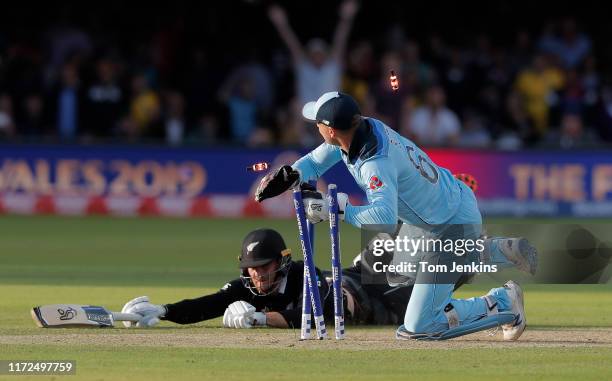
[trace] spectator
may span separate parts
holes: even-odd
[[[7,94],[0,94],[0,137],[10,137],[14,135],[15,131],[15,127],[13,115],[13,103],[11,97]]]
[[[219,142],[219,131],[220,127],[217,119],[215,116],[208,114],[203,114],[196,121],[194,128],[190,128],[186,137],[186,142],[199,144],[214,145]]]
[[[312,134],[304,135],[302,134],[304,126],[304,123],[302,119],[295,116],[300,115],[303,105],[298,102],[297,98],[293,98],[290,102],[287,108],[280,109],[275,115],[277,126],[282,126],[280,130],[280,144],[287,146],[297,146],[299,145],[306,146],[315,144],[314,136]]]
[[[508,151],[520,149],[523,145],[522,141],[516,132],[506,129],[501,132],[498,137],[495,143],[495,148]]]
[[[475,103],[479,109],[479,113],[485,118],[484,123],[489,126],[491,133],[498,134],[501,128],[500,123],[500,118],[503,113],[504,103],[504,97],[508,92],[513,80],[511,69],[507,59],[505,51],[501,49],[492,50],[492,60],[486,71],[484,78],[484,82],[475,95],[478,96]],[[461,110],[454,110],[461,113]]]
[[[79,129],[79,122],[82,117],[83,97],[81,93],[81,86],[78,68],[75,63],[68,63],[63,66],[61,74],[61,81],[59,90],[56,97],[57,104],[56,111],[56,118],[58,134],[61,139],[67,141],[76,139]]]
[[[556,92],[560,90],[564,84],[564,78],[562,72],[549,64],[545,56],[540,54],[534,57],[531,67],[525,69],[519,73],[515,82],[514,86],[525,102],[525,107],[528,114],[533,121],[536,128],[540,136],[544,135],[548,127],[549,119],[549,113],[551,106],[557,104],[557,96]]]
[[[400,134],[407,137],[411,137],[412,135],[410,128],[412,115],[417,106],[417,102],[416,97],[410,96],[406,96],[402,105],[401,106],[400,124],[398,130]]]
[[[489,37],[485,34],[481,34],[476,37],[475,48],[471,53],[471,64],[475,66],[481,73],[485,73],[488,68],[493,64],[493,50],[491,42]]]
[[[167,21],[159,27],[152,37],[152,42],[150,45],[150,60],[159,78],[160,82],[168,86],[175,86],[181,81],[183,73],[176,69],[180,61],[183,57],[181,53],[185,51],[185,28],[183,16],[165,15]]]
[[[411,135],[418,144],[429,145],[455,145],[458,141],[461,130],[461,124],[456,114],[445,106],[445,94],[443,88],[438,85],[434,85],[427,90],[425,105],[416,109],[411,117],[409,130]]]
[[[215,126],[214,128],[203,128],[207,131],[214,131],[214,133],[202,133],[196,132],[195,136],[201,136],[204,141],[210,142],[215,141],[219,138],[220,132],[219,120],[219,115],[222,108],[218,101],[218,94],[212,89],[218,89],[221,82],[220,69],[214,60],[210,60],[208,52],[201,47],[196,47],[192,55],[191,68],[186,76],[187,80],[182,87],[184,89],[186,98],[186,119],[197,126]],[[196,127],[196,131],[203,131],[198,127]],[[212,119],[216,119],[213,123]]]
[[[435,75],[430,66],[421,60],[420,55],[420,49],[419,45],[416,41],[410,40],[410,41],[405,42],[401,51],[402,61],[401,73],[405,76],[409,76],[415,78],[416,86],[416,90],[419,91],[423,89],[428,88],[433,81],[436,80]]]
[[[492,84],[488,84],[480,90],[478,103],[473,104],[478,110],[479,117],[483,119],[483,123],[488,126],[489,132],[495,135],[503,128],[501,118],[503,114],[504,100],[505,92],[501,89]]]
[[[357,1],[352,0],[345,0],[340,8],[340,21],[336,29],[331,49],[329,51],[326,42],[318,38],[309,41],[304,49],[290,26],[284,10],[277,6],[270,7],[269,12],[270,19],[276,28],[291,53],[295,70],[297,94],[300,103],[305,103],[318,98],[325,92],[339,90],[342,74],[342,68],[346,45],[353,20],[358,9]]]
[[[571,113],[567,113],[562,116],[561,126],[558,131],[552,131],[549,133],[545,142],[545,146],[559,147],[565,149],[574,149],[579,148],[592,147],[597,144],[598,141],[596,137],[591,131],[584,128],[583,121],[579,114]]]
[[[258,128],[253,131],[249,138],[247,145],[252,148],[264,147],[268,147],[272,145],[274,141],[274,138],[271,131],[266,128]]]
[[[317,99],[325,92],[340,90],[343,68],[343,63],[347,41],[354,17],[358,10],[358,3],[354,0],[345,0],[340,6],[340,19],[333,38],[331,49],[330,50],[323,39],[311,39],[304,48],[290,26],[285,11],[280,7],[276,5],[271,6],[268,11],[269,18],[276,28],[282,39],[289,49],[292,57],[295,75],[297,100],[291,102],[290,110],[293,121],[289,122],[289,126],[300,128],[291,135],[300,136],[302,145],[311,145],[320,139],[313,128],[305,128],[304,123],[300,123],[301,119],[301,110],[296,104],[302,105],[309,101]]]
[[[150,86],[146,76],[142,72],[134,75],[131,82],[132,90],[132,95],[130,109],[130,121],[126,124],[128,135],[132,137],[141,136],[147,136],[158,135],[158,131],[161,109],[159,96]]]
[[[227,105],[229,112],[229,122],[232,142],[242,144],[246,144],[258,123],[258,111],[257,102],[255,96],[256,93],[254,79],[250,77],[245,77],[237,80],[237,90],[235,94],[228,93],[220,95],[225,98],[221,99]]]
[[[96,63],[96,80],[88,89],[86,95],[86,119],[85,128],[88,134],[97,137],[108,136],[116,134],[116,124],[125,111],[125,98],[124,91],[118,83],[116,64],[110,60],[103,58]]]
[[[430,34],[427,43],[427,50],[429,61],[434,69],[440,76],[440,80],[442,80],[443,74],[442,74],[446,68],[448,64],[450,53],[451,48],[449,47],[438,33],[434,32],[435,33]]]
[[[487,148],[491,143],[491,137],[489,132],[486,127],[482,116],[478,115],[474,110],[468,110],[465,114],[463,126],[463,131],[462,131],[458,141],[458,146],[466,148]]]
[[[515,36],[514,46],[511,49],[508,59],[510,70],[513,76],[515,75],[530,64],[533,54],[532,38],[528,31],[524,29],[519,29]]]
[[[230,74],[219,90],[219,98],[228,108],[231,137],[233,141],[242,144],[250,144],[251,138],[257,126],[269,122],[273,107],[274,93],[272,77],[268,69],[254,58],[249,62],[234,69]],[[257,131],[256,145],[267,145],[272,135],[262,131]],[[254,52],[250,56],[255,57]]]
[[[600,84],[600,76],[598,71],[595,56],[589,55],[585,60],[580,75],[580,79],[581,85],[584,91],[583,101],[585,121],[587,125],[595,125],[597,122],[597,107],[599,102]]]
[[[313,39],[308,42],[305,50],[289,25],[285,11],[280,6],[271,6],[269,10],[269,17],[290,50],[293,61],[296,79],[296,89],[299,102],[303,104],[317,98],[325,92],[339,90],[342,73],[342,68],[346,45],[353,20],[358,10],[358,3],[353,0],[345,0],[342,4],[340,10],[340,19],[334,35],[332,46],[330,50],[323,39]]]
[[[503,115],[501,123],[504,129],[501,135],[505,136],[506,138],[511,135],[514,135],[527,142],[533,142],[537,140],[537,131],[536,131],[532,120],[526,110],[525,105],[520,95],[516,91],[512,91],[508,96],[506,100],[505,111]]]
[[[166,102],[165,133],[165,139],[167,144],[175,146],[180,145],[183,141],[185,131],[184,98],[178,91],[169,91],[165,98]]]
[[[485,83],[493,86],[502,92],[507,92],[507,89],[511,86],[512,78],[512,72],[508,62],[508,58],[506,53],[503,49],[498,49],[493,52],[493,60],[491,65],[487,71],[485,77]]]
[[[440,80],[446,91],[448,100],[449,107],[455,111],[460,112],[471,103],[469,94],[473,94],[473,89],[470,89],[470,74],[466,66],[465,58],[463,52],[458,48],[452,48],[448,55],[448,61],[444,61],[441,68],[441,76]]]
[[[359,104],[366,104],[369,89],[369,85],[368,80],[372,75],[374,68],[374,63],[373,48],[371,43],[367,41],[361,41],[354,46],[349,52],[347,62],[347,70],[342,82],[342,87],[346,93],[352,95]]]
[[[471,93],[477,94],[479,89],[487,83],[487,74],[493,65],[493,48],[489,37],[483,34],[477,36],[475,42],[475,48],[468,50],[469,83],[472,88]]]
[[[93,50],[93,44],[91,38],[85,31],[73,26],[69,24],[68,20],[62,19],[59,24],[49,30],[45,37],[45,43],[48,56],[47,66],[45,75],[46,83],[50,85],[56,82],[57,76],[62,77],[63,66],[66,62],[71,61],[75,64],[80,64]],[[69,7],[68,4],[63,7]]]
[[[220,88],[219,93],[222,99],[228,99],[242,92],[242,82],[246,80],[252,84],[253,94],[253,98],[259,113],[267,116],[272,112],[274,97],[273,80],[268,68],[258,61],[255,57],[255,53],[251,53],[251,57],[248,62],[239,66],[232,71]]]
[[[597,122],[599,136],[606,142],[612,142],[612,86],[605,86],[602,90],[601,101],[599,105],[597,115],[598,115]]]
[[[18,130],[20,135],[37,138],[36,137],[47,135],[49,133],[47,123],[45,116],[44,101],[42,96],[35,92],[25,96],[23,103],[23,115],[18,124]]]
[[[506,31],[494,11],[486,17],[485,31],[472,38],[456,18],[439,25],[440,31],[410,29],[401,18],[409,10],[405,4],[367,3],[368,18],[354,25],[359,40],[344,54],[358,6],[356,0],[342,0],[338,14],[316,15],[316,23],[296,19],[295,34],[287,20],[287,12],[311,11],[298,3],[286,3],[287,11],[275,5],[267,9],[273,28],[256,28],[255,13],[266,10],[248,5],[204,7],[205,22],[199,23],[188,13],[193,7],[170,6],[163,23],[148,22],[155,12],[125,5],[120,13],[103,7],[55,7],[43,4],[45,19],[36,20],[14,12],[6,12],[5,25],[11,32],[0,32],[0,93],[11,99],[10,112],[2,111],[4,123],[12,126],[12,133],[33,138],[50,133],[68,138],[105,138],[124,131],[135,140],[154,137],[169,144],[198,141],[212,144],[230,139],[249,146],[274,144],[311,146],[321,141],[315,130],[305,126],[300,113],[304,102],[317,98],[324,91],[342,89],[361,101],[363,112],[381,119],[401,133],[413,136],[411,122],[423,102],[424,89],[431,83],[441,84],[446,96],[446,107],[464,118],[464,132],[458,136],[461,144],[470,144],[488,134],[501,147],[527,146],[547,138],[552,126],[561,126],[564,115],[579,113],[584,126],[595,129],[603,139],[611,142],[609,102],[602,99],[602,82],[610,77],[605,52],[607,30],[588,12],[580,12],[580,20],[565,18],[558,21],[541,20],[545,30],[537,40],[524,25]],[[323,40],[315,39],[301,45],[298,40],[329,29],[333,36],[329,49]],[[399,91],[391,91],[388,70],[394,70],[400,79]],[[245,28],[232,28],[230,20],[238,20]],[[578,28],[579,24],[589,25],[590,35]],[[282,42],[268,44],[277,32]],[[124,78],[123,73],[139,73],[137,78]],[[262,63],[258,54],[269,58],[270,65]],[[255,113],[246,112],[254,99]],[[512,9],[509,17],[520,15],[520,10]],[[390,14],[383,22],[377,15]],[[241,130],[250,131],[236,139]],[[421,11],[434,10],[428,4]],[[242,78],[250,78],[243,87]]]
[[[556,36],[549,31],[545,33],[540,42],[540,48],[542,52],[553,54],[558,57],[565,68],[572,69],[579,66],[591,51],[591,40],[584,34],[579,32],[575,20],[570,17],[562,21],[561,28],[561,36]]]
[[[566,70],[566,82],[563,90],[561,94],[561,112],[571,114],[583,114],[584,108],[584,100],[585,92],[577,70],[573,69]]]

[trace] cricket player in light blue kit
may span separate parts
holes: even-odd
[[[297,184],[317,179],[336,163],[342,160],[356,181],[366,194],[369,204],[361,206],[350,205],[347,195],[338,193],[339,205],[345,221],[357,227],[371,224],[396,226],[398,219],[407,224],[429,227],[439,237],[448,238],[454,235],[445,229],[450,226],[463,226],[459,238],[477,240],[481,234],[482,219],[473,192],[446,169],[438,166],[416,145],[378,120],[361,116],[358,105],[351,96],[338,92],[324,93],[316,102],[308,102],[303,109],[303,117],[315,122],[325,142],[290,166],[285,166],[263,179],[256,193],[258,201],[277,195]],[[502,287],[493,289],[485,296],[465,300],[451,298],[455,282],[442,283],[417,281],[405,314],[404,323],[397,331],[397,338],[420,339],[444,339],[454,337],[502,325],[505,340],[516,340],[523,332],[526,324],[523,301],[523,292],[517,283],[509,281]],[[327,219],[327,208],[324,196],[304,198],[307,217],[314,223]],[[533,254],[516,253],[515,257],[507,258],[498,250],[493,250],[491,255],[502,265],[534,266]]]

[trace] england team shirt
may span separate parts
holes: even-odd
[[[410,140],[400,135],[380,121],[372,118],[366,118],[365,127],[361,127],[356,132],[348,152],[343,152],[339,147],[324,143],[294,163],[292,167],[300,172],[301,181],[305,182],[317,179],[341,159],[357,183],[367,196],[368,204],[361,206],[347,205],[345,212],[345,221],[359,227],[365,224],[382,224],[395,225],[398,219],[406,223],[420,225],[439,225],[449,221],[457,211],[461,198],[460,184],[448,170],[438,166],[419,148]]]

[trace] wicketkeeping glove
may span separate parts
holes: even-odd
[[[257,312],[255,307],[244,301],[236,301],[228,306],[223,317],[223,325],[227,328],[251,328],[254,326],[266,326],[266,316],[264,312]]]
[[[255,194],[255,200],[260,202],[266,199],[274,197],[297,185],[300,177],[298,172],[290,166],[286,165],[279,168],[274,172],[267,174],[260,182]]]
[[[329,211],[327,195],[321,192],[315,190],[312,187],[302,184],[302,197],[307,218],[311,223],[315,224],[329,219]],[[338,208],[338,214],[341,220],[344,220],[344,213],[348,200],[348,195],[345,193],[337,192]]]

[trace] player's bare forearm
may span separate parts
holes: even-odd
[[[281,37],[287,46],[291,53],[292,57],[295,62],[298,62],[303,59],[304,53],[301,44],[294,33],[292,29],[288,25],[284,25],[277,28],[279,33]]]
[[[304,56],[303,48],[297,37],[293,31],[287,19],[285,11],[280,6],[273,5],[268,10],[268,14],[270,19],[277,30],[281,38],[285,43],[290,51],[294,62],[300,61]]]
[[[333,58],[339,62],[342,62],[347,42],[355,15],[359,8],[357,2],[353,0],[345,0],[341,6],[340,11],[340,19],[333,38],[331,54]]]
[[[268,327],[279,328],[288,328],[289,326],[283,315],[277,312],[267,312],[266,315],[266,324]]]

